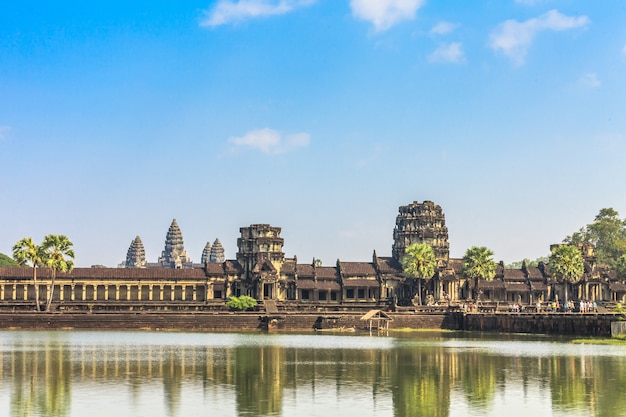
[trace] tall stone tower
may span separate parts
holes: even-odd
[[[210,242],[207,242],[203,250],[201,258],[201,264],[203,265],[210,261],[209,260],[209,259],[211,248],[212,250]]]
[[[138,236],[132,241],[127,253],[125,264],[125,268],[146,268],[146,263],[145,252],[143,244],[139,236]]]
[[[212,263],[221,263],[225,262],[225,258],[224,249],[219,239],[217,238],[216,238],[210,251],[209,258],[209,262]]]
[[[159,264],[164,267],[183,268],[186,264],[190,264],[191,260],[187,256],[184,246],[182,234],[175,218],[173,220],[166,235],[165,248],[161,256],[158,260]]]
[[[279,296],[278,278],[285,258],[283,250],[284,239],[280,237],[281,228],[271,226],[267,224],[254,224],[248,227],[240,228],[241,237],[237,241],[238,249],[237,260],[243,269],[243,274],[250,290],[250,296],[257,298],[273,299]]]
[[[396,260],[401,261],[405,252],[405,248],[415,243],[427,243],[433,248],[437,262],[437,266],[442,268],[447,266],[449,258],[449,253],[448,230],[445,224],[445,216],[440,206],[430,201],[425,201],[422,203],[414,202],[408,205],[399,207],[399,213],[396,219],[396,225],[394,229],[393,236],[394,241],[392,249],[392,255]]]

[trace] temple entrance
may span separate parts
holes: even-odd
[[[274,285],[265,283],[264,285],[263,283],[263,298],[266,299],[274,299],[273,290]]]

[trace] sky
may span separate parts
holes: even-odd
[[[113,267],[124,260],[132,239],[141,236],[149,263],[160,257],[171,220],[177,218],[189,258],[198,263],[205,244],[220,238],[228,259],[235,259],[240,227],[261,223],[281,227],[285,254],[302,262],[370,261],[374,249],[379,256],[390,256],[398,206],[429,200],[439,204],[445,213],[452,257],[461,257],[470,246],[486,246],[494,252],[494,260],[509,262],[548,255],[550,246],[592,221],[601,208],[611,207],[626,217],[626,2],[622,0],[480,0],[463,2],[435,0],[325,0],[55,1],[21,1],[5,2],[0,9],[0,253],[10,254],[13,244],[27,235],[39,242],[47,234],[66,234],[74,244],[77,266],[105,265]]]

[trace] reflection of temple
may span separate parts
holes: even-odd
[[[186,253],[180,228],[174,219],[167,233],[164,250],[157,263],[146,263],[143,241],[137,236],[128,249],[125,268],[77,268],[68,274],[58,274],[54,291],[55,305],[67,308],[94,306],[106,309],[132,308],[138,304],[146,308],[204,309],[208,306],[221,307],[229,296],[249,295],[259,300],[276,300],[284,309],[295,308],[337,307],[342,309],[393,307],[396,303],[410,305],[416,286],[405,278],[400,262],[406,247],[414,243],[428,243],[436,253],[437,265],[433,278],[423,281],[423,295],[434,302],[459,302],[471,298],[473,282],[462,274],[462,260],[449,257],[448,233],[442,208],[430,201],[400,207],[396,220],[391,257],[378,256],[374,250],[370,261],[358,262],[336,261],[335,265],[323,266],[314,259],[309,263],[300,263],[296,256],[289,258],[284,255],[281,228],[259,223],[240,228],[236,258],[227,260],[219,238],[204,247],[201,264],[193,264]],[[502,262],[498,265],[495,278],[489,281],[478,280],[478,288],[482,301],[518,302],[528,304],[563,298],[565,285],[573,299],[610,302],[626,301],[626,284],[608,267],[597,264],[593,246],[584,245],[579,247],[585,260],[585,273],[576,284],[560,283],[553,279],[547,266],[531,267],[525,264],[519,269],[506,269]],[[0,268],[0,307],[34,306],[34,287],[31,268]],[[50,291],[50,270],[38,268],[40,298],[44,299]]]

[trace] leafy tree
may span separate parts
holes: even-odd
[[[418,290],[417,294],[418,298],[418,303],[422,305],[421,282],[422,279],[429,279],[434,275],[436,263],[435,255],[431,245],[416,243],[407,247],[401,262],[404,272],[408,277],[416,279],[418,284]]]
[[[496,263],[493,259],[493,252],[485,247],[479,247],[473,246],[467,250],[463,258],[462,270],[463,274],[474,281],[474,297],[476,300],[478,293],[478,285],[479,279],[490,280],[495,277]]]
[[[16,267],[20,266],[15,260],[8,256],[4,254],[0,253],[0,267]]]
[[[540,257],[533,260],[526,258],[520,261],[516,261],[505,265],[506,270],[507,269],[521,269],[523,265],[524,262],[526,262],[527,267],[538,267],[538,266],[540,262],[547,263],[549,257],[545,256],[544,257]]]
[[[592,243],[596,249],[595,253],[599,263],[605,263],[614,268],[619,257],[626,253],[626,221],[620,219],[617,211],[612,208],[602,208],[595,218],[593,223],[587,225],[564,239],[564,243],[572,245],[580,243]]]
[[[41,245],[42,249],[45,254],[45,264],[52,272],[50,291],[46,305],[46,311],[49,311],[52,301],[54,292],[56,273],[61,272],[66,273],[72,271],[74,267],[73,259],[76,257],[72,248],[73,244],[66,235],[54,235],[50,234],[45,236]]]
[[[36,245],[31,237],[26,237],[17,242],[12,249],[13,258],[19,265],[24,266],[32,265],[33,271],[33,280],[35,292],[36,307],[39,312],[41,309],[39,298],[39,287],[37,279],[37,268],[41,265],[45,264],[46,255],[41,245]]]
[[[626,254],[621,256],[620,256],[615,264],[615,269],[617,274],[619,278],[623,280],[626,279]]]
[[[236,310],[246,310],[257,306],[257,300],[249,296],[244,295],[237,297],[232,295],[226,305],[230,308]]]
[[[579,281],[584,272],[584,263],[582,255],[577,247],[570,245],[559,245],[552,248],[550,257],[549,258],[549,268],[554,277],[560,282],[564,283],[565,291],[565,301],[568,301],[568,288],[570,283],[574,283]]]

